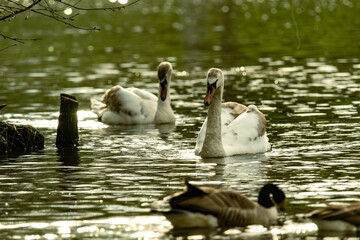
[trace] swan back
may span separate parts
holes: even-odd
[[[195,154],[204,157],[219,157],[250,153],[263,153],[271,149],[266,132],[266,117],[260,112],[256,106],[252,105],[248,107],[234,102],[229,102],[221,104],[224,83],[224,79],[222,71],[216,68],[212,68],[208,71],[207,80],[207,91],[204,101],[204,105],[209,106],[208,115],[200,130],[195,148]],[[216,148],[216,152],[212,150]]]
[[[159,90],[158,97],[148,91],[133,87],[125,88],[121,86],[115,86],[106,91],[102,98],[102,102],[95,99],[91,99],[91,104],[93,111],[98,115],[99,120],[107,124],[123,124],[127,125],[138,124],[161,123],[175,123],[175,117],[170,104],[171,103],[170,96],[170,86],[172,71],[172,65],[168,62],[161,62],[157,69],[157,74],[159,81]]]

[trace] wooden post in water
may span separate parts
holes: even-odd
[[[60,112],[57,131],[56,144],[57,147],[74,146],[78,145],[78,129],[77,118],[78,102],[76,98],[70,95],[64,94],[60,94]]]

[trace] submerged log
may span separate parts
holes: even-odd
[[[57,131],[56,144],[57,147],[74,146],[78,145],[78,129],[77,118],[78,102],[76,98],[70,95],[65,94],[61,94],[60,97],[61,102],[60,105],[60,112]]]
[[[13,124],[5,122],[0,122],[0,155],[17,156],[31,152],[43,149],[44,145],[44,137],[37,129],[32,126],[28,125],[23,125]]]

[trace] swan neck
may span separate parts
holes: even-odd
[[[207,124],[204,142],[203,148],[201,152],[201,157],[221,157],[225,156],[225,153],[222,142],[221,125],[221,104],[223,92],[223,87],[222,87],[216,91],[213,98],[211,105],[209,106],[208,113]]]
[[[158,106],[163,105],[161,106],[169,105],[169,107],[171,102],[170,91],[170,81],[168,81],[167,87],[166,98],[163,102],[161,99],[161,87],[159,82],[158,98]]]
[[[170,123],[175,122],[175,117],[171,106],[170,87],[170,78],[167,85],[167,89],[165,101],[161,100],[161,87],[159,83],[159,87],[158,96],[157,106],[157,110],[156,110],[154,122],[158,124],[165,123]]]

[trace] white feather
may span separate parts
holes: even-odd
[[[95,99],[91,99],[91,105],[92,109],[98,116],[100,121],[106,124],[116,124],[131,125],[138,124],[161,123],[175,123],[175,118],[170,103],[171,103],[170,96],[170,83],[172,71],[171,63],[163,62],[158,66],[158,72],[162,71],[163,76],[167,81],[168,83],[166,87],[166,96],[165,100],[161,100],[156,96],[148,91],[132,87],[128,88],[124,88],[120,86],[115,86],[104,93],[103,98],[105,104]],[[159,95],[161,87],[159,83]]]
[[[134,88],[124,88],[120,87],[116,93],[116,101],[120,102],[118,111],[113,111],[108,108],[104,108],[106,105],[99,103],[99,101],[95,99],[91,100],[92,104],[92,108],[95,113],[100,117],[102,122],[110,125],[115,124],[122,124],[126,125],[137,124],[143,124],[152,123],[154,119],[157,108],[157,97],[151,93],[140,89]],[[112,104],[116,104],[115,102]]]
[[[247,111],[241,114],[236,118],[231,114],[232,110],[230,108],[223,106],[221,110],[221,133],[222,141],[226,156],[249,153],[257,153],[269,151],[271,148],[270,144],[266,135],[258,136],[258,131],[259,117],[257,113],[253,111]],[[195,154],[199,156],[203,146],[205,137],[207,124],[207,118],[206,118],[199,132],[195,149]]]
[[[207,80],[208,91],[204,101],[206,105],[210,105],[208,111],[208,116],[205,120],[200,130],[195,148],[195,154],[204,157],[220,157],[250,153],[262,153],[270,150],[271,148],[265,131],[266,127],[266,120],[263,114],[254,105],[246,106],[233,102],[221,104],[223,93],[224,81],[223,72],[219,69],[213,68],[208,71]],[[209,130],[207,128],[209,124]]]

